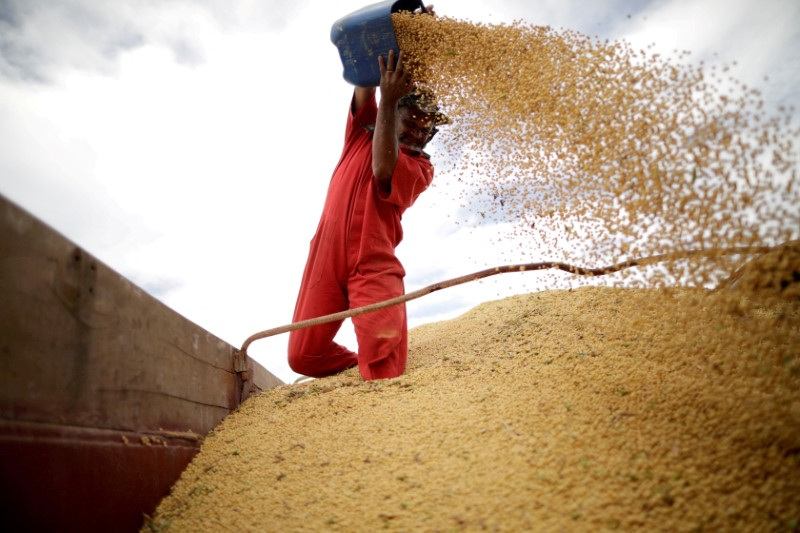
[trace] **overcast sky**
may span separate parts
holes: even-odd
[[[341,152],[344,124],[352,89],[343,79],[338,53],[329,38],[332,22],[370,2],[313,0],[0,0],[0,193],[35,215],[180,313],[236,347],[255,332],[290,322],[309,243],[315,230],[329,179]],[[632,42],[636,48],[654,44],[654,51],[690,50],[694,61],[738,63],[732,74],[762,91],[769,105],[800,103],[800,3],[795,0],[694,0],[630,1],[440,0],[434,3],[437,13],[478,22],[508,22],[518,20]],[[397,251],[407,270],[406,291],[516,259],[492,240],[503,228],[456,225],[458,206],[444,176],[436,176],[435,183],[404,216],[405,239]],[[407,304],[411,326],[458,316],[481,302],[545,287],[539,273],[507,275],[442,291]],[[296,378],[285,362],[285,335],[252,344],[250,355],[286,382]],[[348,321],[339,340],[355,349],[354,336]],[[543,249],[532,260],[552,259]]]

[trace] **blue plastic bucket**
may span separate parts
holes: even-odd
[[[344,70],[343,76],[346,81],[356,86],[369,87],[379,86],[380,74],[378,56],[387,54],[389,50],[399,51],[391,18],[391,14],[398,11],[413,11],[418,8],[424,8],[422,0],[392,0],[369,5],[338,20],[333,25],[331,31],[331,40],[339,52]]]

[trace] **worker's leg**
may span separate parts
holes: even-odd
[[[357,364],[357,355],[348,349],[332,342],[343,321],[337,321],[290,332],[288,347],[288,356],[289,364],[293,371],[310,377],[322,377],[340,372]],[[315,265],[311,264],[306,267],[293,318],[295,322],[339,312],[348,309],[348,302],[330,267]]]
[[[407,356],[407,321],[405,304],[401,304],[358,316],[352,318],[359,346],[358,364],[362,377],[367,380],[398,377],[404,372]],[[363,276],[359,275],[353,277],[348,285],[351,309],[401,296],[404,292],[403,278],[397,274],[372,275]]]

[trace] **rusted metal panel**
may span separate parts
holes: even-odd
[[[86,521],[99,503],[77,499],[72,514],[53,511],[51,519],[41,508],[58,509],[68,490],[65,479],[110,503],[107,519],[128,514],[153,511],[136,505],[154,505],[166,492],[199,446],[200,439],[188,440],[174,435],[205,435],[236,407],[248,391],[269,388],[282,383],[254,361],[246,361],[247,372],[242,372],[241,360],[234,366],[235,348],[179,315],[38,220],[0,196],[0,470],[3,495],[14,495],[12,508],[23,519],[50,526],[73,516]],[[147,446],[140,436],[159,435],[173,445]],[[133,498],[119,496],[130,487],[140,496]],[[83,531],[89,530],[78,521],[70,524]],[[117,483],[105,483],[109,476]]]
[[[136,433],[42,424],[0,422],[0,478],[4,481],[0,507],[4,531],[86,531],[99,532],[137,531],[143,523],[143,513],[151,512],[196,453],[201,439],[200,435],[173,436],[154,433]]]

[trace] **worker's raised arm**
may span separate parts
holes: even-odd
[[[371,98],[375,91],[375,87],[362,87],[356,86],[354,90],[353,102],[352,107],[352,113],[354,114],[361,108],[363,104]]]
[[[372,169],[380,190],[386,194],[391,193],[391,178],[397,162],[398,154],[397,121],[397,102],[410,91],[410,77],[403,65],[403,54],[401,50],[395,64],[395,52],[391,49],[385,61],[382,55],[378,59],[381,76],[380,83],[380,101],[378,105],[372,151]]]

